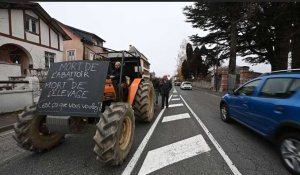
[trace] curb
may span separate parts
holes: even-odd
[[[11,125],[7,125],[2,127],[0,127],[0,133],[3,132],[10,130],[14,128],[14,126],[12,123]]]
[[[221,97],[225,94],[217,93],[215,91],[205,90],[203,90],[203,88],[198,87],[194,87],[195,89],[203,92],[204,91],[204,93],[212,95],[217,97]]]

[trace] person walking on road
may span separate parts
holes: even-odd
[[[158,98],[160,94],[160,88],[159,84],[160,80],[158,78],[154,77],[152,80],[152,82],[155,92],[155,98],[156,96],[155,100],[156,99],[155,103],[157,106],[158,102]]]
[[[166,108],[168,108],[168,103],[169,93],[172,88],[172,84],[170,80],[169,81],[166,75],[164,76],[163,77],[159,84],[160,88],[160,93],[162,97],[161,109],[163,109],[165,105],[166,102]]]

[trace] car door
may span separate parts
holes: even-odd
[[[259,132],[264,135],[269,134],[279,122],[283,120],[287,113],[287,109],[291,102],[289,99],[290,97],[297,89],[295,91],[294,87],[299,87],[300,79],[287,78],[283,78],[277,77],[279,78],[268,78],[265,82],[260,91],[257,97],[252,98],[251,104],[250,115],[250,119],[253,127]]]
[[[231,97],[231,102],[229,105],[231,115],[235,118],[242,122],[242,123],[249,124],[250,120],[249,119],[249,102],[252,97],[252,96],[255,91],[261,80],[260,79],[256,79],[244,85],[235,91],[233,95]]]

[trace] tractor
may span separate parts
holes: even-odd
[[[14,126],[15,133],[13,137],[21,148],[35,152],[43,152],[51,149],[60,144],[64,139],[66,134],[83,133],[92,126],[96,126],[96,132],[93,138],[95,142],[94,150],[97,160],[110,165],[121,165],[126,158],[130,151],[133,141],[135,129],[135,119],[144,122],[151,122],[154,117],[154,89],[150,79],[149,66],[149,62],[140,52],[114,51],[110,50],[104,59],[97,61],[91,61],[104,66],[102,70],[94,70],[99,73],[96,77],[105,77],[102,82],[95,91],[98,90],[97,94],[85,98],[84,93],[83,86],[92,86],[93,82],[77,84],[77,88],[82,92],[72,95],[71,91],[66,90],[65,84],[56,82],[51,84],[47,83],[52,77],[57,78],[58,74],[53,73],[50,75],[51,70],[55,63],[50,68],[47,78],[46,84],[42,91],[38,104],[26,107],[23,112],[18,115],[18,119]],[[97,113],[89,116],[88,113],[83,113],[80,108],[75,108],[77,104],[74,102],[80,102],[80,100],[89,100],[89,98],[94,98],[98,100],[100,105],[98,105],[99,109]],[[115,84],[109,79],[109,75],[115,62],[121,62],[121,75],[119,83]],[[83,61],[74,61],[70,63],[70,68],[64,67],[60,63],[60,67],[71,70],[76,68],[76,65],[81,65],[89,63],[88,59]],[[58,95],[53,95],[59,91],[62,97],[58,98],[62,100],[72,99],[69,103],[54,103]],[[75,87],[76,85],[73,86],[75,80],[70,77],[66,82],[72,83],[70,87]],[[46,102],[42,99],[52,95],[51,99]],[[52,88],[52,91],[46,94],[47,87]],[[42,108],[46,109],[52,107],[50,111],[41,111]],[[54,104],[57,104],[57,112],[53,113],[56,109]],[[126,81],[124,83],[121,77],[125,77]],[[60,73],[58,78],[64,78]],[[72,107],[73,103],[75,107],[71,109],[67,107]],[[104,68],[106,64],[109,68]],[[82,77],[82,82],[86,79]],[[66,76],[70,74],[63,73]],[[109,71],[101,71],[106,69]],[[71,113],[65,113],[66,111]]]

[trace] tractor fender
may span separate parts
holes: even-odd
[[[142,80],[142,78],[136,78],[131,84],[129,90],[128,97],[128,101],[130,105],[134,105],[133,104],[137,90],[138,90],[139,85]]]

